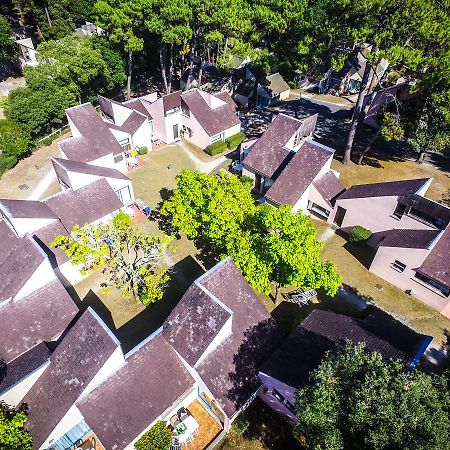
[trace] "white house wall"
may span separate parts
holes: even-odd
[[[177,112],[164,117],[165,118],[165,126],[166,130],[165,132],[166,138],[165,142],[167,143],[171,143],[175,141],[176,139],[174,138],[173,131],[173,126],[177,124],[178,124],[179,137],[180,137],[180,133],[182,129],[182,119],[181,110]]]
[[[46,440],[39,448],[39,450],[43,450],[49,447],[53,443],[69,431],[80,422],[85,419],[76,406],[77,405],[72,405],[68,411],[63,417],[56,427],[53,430]]]
[[[25,234],[33,232],[45,227],[58,219],[50,218],[39,219],[37,218],[8,218],[8,220],[11,224],[16,232],[18,236],[23,237]]]
[[[80,282],[89,276],[88,274],[82,275],[80,271],[82,266],[76,266],[72,265],[72,261],[69,260],[59,266],[58,269],[61,274],[63,278],[61,281],[66,288],[73,286]]]
[[[151,152],[152,148],[152,144],[151,140],[153,133],[153,128],[152,123],[147,120],[145,120],[132,136],[132,144],[133,148],[136,148],[146,146]]]
[[[50,263],[46,257],[38,267],[33,274],[17,293],[15,297],[16,300],[20,299],[30,294],[54,280],[56,276]],[[42,250],[39,248],[40,252]]]
[[[125,121],[131,114],[132,113],[132,109],[130,109],[119,104],[114,102],[110,102],[113,111],[114,121],[116,125],[121,126]]]
[[[187,130],[184,135],[185,139],[195,145],[203,149],[207,147],[210,143],[210,137],[203,128],[193,114],[191,110],[189,117],[182,115],[182,125],[191,129],[192,131],[192,135],[190,138]]]
[[[240,128],[241,128],[240,124],[238,124],[225,130],[224,131],[224,138],[226,139],[240,132]]]
[[[0,396],[0,400],[4,401],[7,404],[13,406],[18,406],[22,401],[25,396],[38,379],[49,365],[50,363],[50,359],[37,369],[29,374],[14,385],[7,391]]]

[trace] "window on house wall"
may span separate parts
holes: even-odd
[[[427,276],[418,272],[415,273],[415,278],[419,280],[430,287],[434,290],[439,292],[443,295],[447,297],[450,295],[450,289]]]
[[[294,142],[293,146],[294,148],[298,146],[299,145],[301,140],[301,136],[299,132],[297,132],[294,137]]]
[[[127,151],[131,150],[131,145],[129,137],[124,139],[120,140],[119,143],[125,151]]]
[[[212,144],[219,141],[223,141],[224,139],[224,133],[221,133],[212,137],[211,138],[211,144]]]
[[[191,128],[190,130],[190,128],[185,126],[184,124],[183,126],[183,130],[186,135],[188,135],[188,137],[192,137],[193,133]]]
[[[405,270],[406,266],[405,264],[397,260],[396,260],[392,263],[391,267],[395,270],[399,272],[403,272]]]
[[[121,153],[120,155],[114,156],[114,162],[117,163],[118,163],[123,160],[123,156]]]
[[[296,414],[296,412],[293,404],[286,399],[281,393],[274,388],[272,390],[272,395],[284,405],[292,414]]]

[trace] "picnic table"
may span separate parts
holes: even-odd
[[[189,441],[197,434],[199,426],[193,415],[189,415],[176,427],[175,431],[177,434],[181,445]]]

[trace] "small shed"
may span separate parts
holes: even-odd
[[[290,87],[284,79],[279,73],[275,73],[266,77],[266,83],[258,85],[257,96],[257,105],[261,107],[269,106],[277,103],[288,98],[290,94]]]

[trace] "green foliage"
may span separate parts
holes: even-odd
[[[62,125],[65,120],[65,109],[75,105],[80,101],[94,100],[97,94],[110,90],[125,80],[125,73],[123,64],[117,54],[108,48],[96,38],[80,37],[71,35],[65,37],[58,41],[48,41],[40,44],[38,48],[40,65],[33,67],[26,67],[23,72],[27,83],[25,87],[15,89],[10,92],[6,106],[6,118],[22,123],[27,127],[34,137],[41,136]]]
[[[92,15],[91,11],[93,0],[54,0],[45,2],[38,0],[12,0],[25,20],[25,24],[36,30],[40,36],[49,39],[59,39],[69,34],[71,34],[76,25],[87,20],[92,20]],[[49,23],[45,9],[46,7],[51,24]]]
[[[211,156],[214,156],[223,152],[227,149],[227,143],[224,141],[218,141],[214,143],[205,148],[204,152]]]
[[[19,159],[28,153],[32,147],[32,142],[30,133],[22,124],[6,119],[2,119],[0,122],[0,174],[13,167]]]
[[[242,142],[246,140],[246,136],[243,132],[239,132],[234,135],[229,137],[230,138],[225,139],[225,142],[228,149],[234,149],[238,147]]]
[[[108,223],[96,225],[87,225],[82,228],[76,224],[69,235],[58,235],[50,245],[62,249],[71,259],[73,265],[81,267],[80,272],[84,275],[95,271],[101,268],[105,278],[105,293],[109,292],[109,286],[115,286],[124,297],[132,297],[141,302],[146,306],[162,298],[165,286],[169,278],[165,264],[165,254],[167,249],[174,249],[169,245],[172,238],[165,235],[155,236],[144,232],[131,223],[131,219],[127,214],[120,212]]]
[[[25,423],[27,420],[27,416],[25,412],[10,407],[5,404],[0,402],[0,448],[7,450],[32,450],[32,437],[24,428]]]
[[[319,257],[323,245],[316,240],[314,227],[309,219],[300,213],[292,214],[290,206],[275,208],[268,205],[256,206],[250,192],[253,182],[247,177],[241,178],[223,173],[212,175],[184,170],[176,177],[177,187],[169,200],[165,201],[161,209],[161,214],[170,217],[172,225],[192,239],[198,238],[209,242],[212,252],[218,257],[231,256],[253,288],[268,294],[271,290],[271,281],[283,286],[292,285],[306,289],[323,287],[331,296],[335,293],[341,281],[335,270],[334,264],[328,261],[323,263]]]
[[[428,375],[417,370],[406,374],[402,362],[394,361],[385,362],[379,353],[368,352],[363,344],[353,345],[348,342],[335,353],[328,352],[317,369],[310,374],[311,383],[298,391],[296,406],[298,422],[294,432],[305,444],[308,449],[339,450],[343,448],[376,450],[387,449],[424,450],[436,450],[447,449],[450,436],[450,400],[448,378],[440,375]]]
[[[371,231],[362,226],[357,225],[357,226],[352,227],[348,238],[349,242],[356,242],[365,241],[372,235]]]
[[[10,60],[12,60],[15,55],[15,45],[12,39],[11,40],[12,32],[11,27],[8,21],[2,16],[0,16],[0,58]]]
[[[159,421],[149,429],[134,445],[136,450],[169,450],[171,443],[171,438],[172,434],[171,432],[163,421]]]
[[[137,151],[139,155],[144,155],[148,153],[148,148],[145,146],[141,146],[143,147],[139,147]]]
[[[247,430],[250,425],[250,422],[248,418],[241,414],[236,420],[234,423],[234,426],[238,434],[241,435]]]

